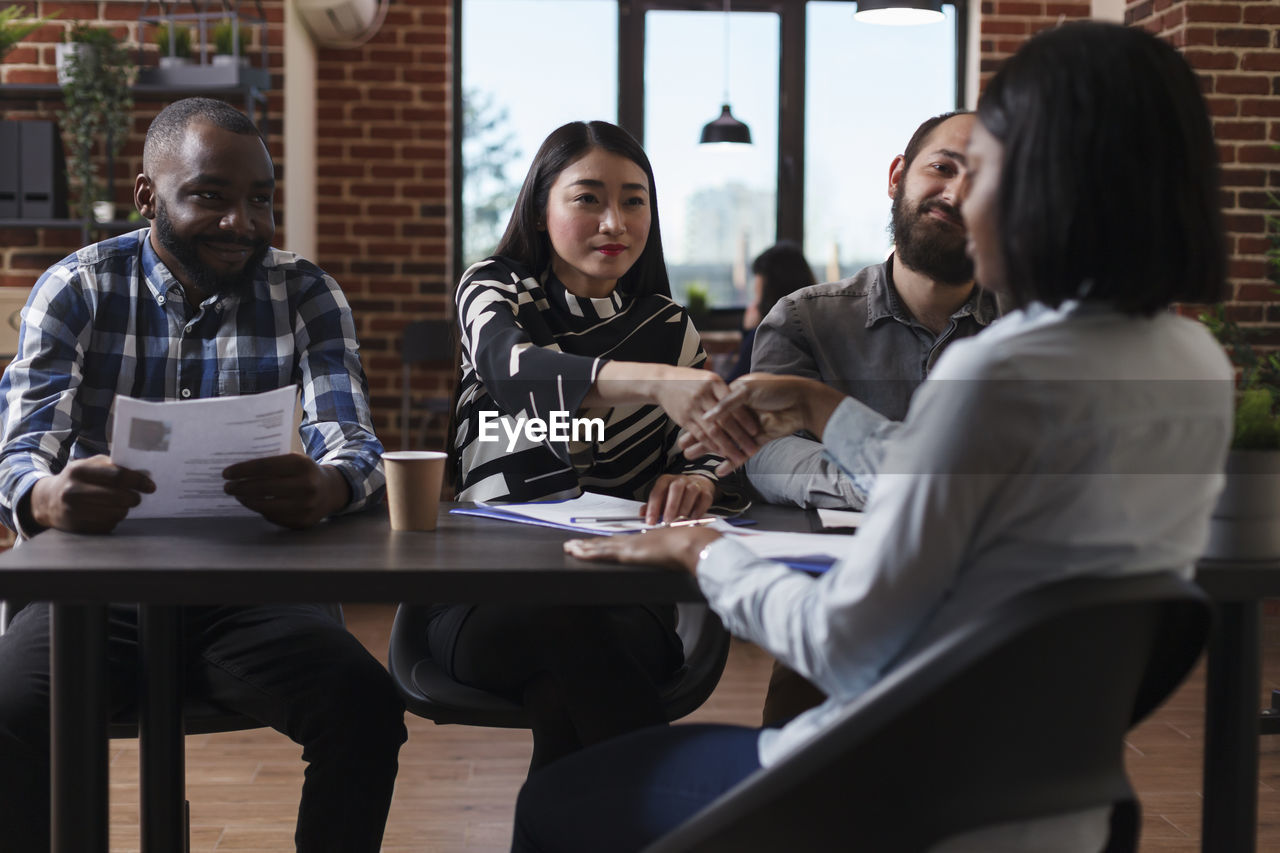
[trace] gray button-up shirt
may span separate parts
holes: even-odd
[[[913,318],[893,286],[891,257],[883,263],[867,267],[848,279],[804,288],[780,300],[762,322],[756,334],[751,370],[815,378],[870,407],[860,422],[866,433],[860,465],[847,475],[811,436],[790,436],[770,442],[746,464],[747,477],[763,499],[770,503],[815,507],[862,508],[873,480],[881,443],[906,414],[912,394],[923,381],[944,349],[953,341],[977,334],[998,315],[994,296],[975,287],[969,300],[957,310],[939,336]]]

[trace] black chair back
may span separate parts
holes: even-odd
[[[410,449],[411,411],[416,408],[424,411],[421,440],[425,442],[429,427],[435,418],[449,415],[452,409],[452,396],[448,393],[432,395],[414,400],[411,385],[413,364],[434,363],[441,367],[455,368],[457,359],[454,323],[445,319],[433,319],[408,323],[402,332],[401,343],[402,374],[401,379],[401,450]]]
[[[392,629],[388,657],[388,668],[409,711],[440,724],[450,723],[507,728],[530,728],[529,718],[521,706],[501,696],[462,684],[452,679],[430,656],[427,641],[428,605],[402,605],[398,608]],[[727,660],[730,638],[716,615],[703,604],[683,602],[677,605],[677,629],[684,651],[685,663],[662,687],[662,701],[668,720],[674,720],[689,714],[703,703],[715,688]]]
[[[1117,804],[1109,850],[1136,850],[1138,815],[1123,763],[1125,732],[1162,702],[1189,672],[1204,645],[1210,621],[1209,603],[1195,585],[1168,572],[1140,576],[1068,579],[1019,595],[911,657],[846,709],[834,727],[779,763],[751,776],[675,831],[648,848],[648,853],[784,850],[801,843],[805,851],[875,850],[879,853],[922,853],[944,839],[983,827]]]

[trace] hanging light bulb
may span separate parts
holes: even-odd
[[[749,126],[735,118],[731,112],[729,94],[729,62],[730,40],[729,28],[730,18],[730,0],[725,0],[724,11],[724,94],[721,115],[703,127],[700,140],[700,144],[716,144],[720,143],[741,144],[752,144]]]
[[[942,0],[858,0],[857,7],[854,18],[859,21],[868,23],[890,25],[915,25],[933,23],[944,20],[942,9]]]

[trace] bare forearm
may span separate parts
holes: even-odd
[[[637,404],[651,404],[657,402],[657,382],[672,381],[674,370],[668,365],[623,361],[609,361],[602,366],[592,387],[584,398],[583,405],[592,407]]]
[[[324,503],[326,510],[324,517],[336,514],[345,509],[352,500],[352,492],[349,482],[337,467],[323,464],[319,466],[323,478],[325,498]]]

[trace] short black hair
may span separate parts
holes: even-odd
[[[193,97],[174,102],[165,107],[151,122],[145,138],[143,156],[143,172],[150,172],[156,158],[173,151],[179,146],[188,126],[193,119],[199,118],[234,133],[262,137],[258,128],[245,114],[224,101],[202,97]]]
[[[815,284],[816,279],[798,243],[784,240],[765,250],[752,262],[752,272],[762,278],[762,285],[758,306],[759,315],[763,319],[780,299],[799,289]]]
[[[626,130],[604,121],[577,122],[563,125],[552,132],[540,146],[517,197],[512,214],[495,254],[517,261],[539,276],[550,265],[552,254],[549,235],[537,225],[545,216],[551,187],[564,169],[595,148],[628,158],[642,169],[649,183],[650,226],[646,243],[635,263],[618,280],[618,289],[632,296],[651,294],[670,296],[670,285],[662,249],[655,181],[652,167],[641,145]]]
[[[1008,59],[990,82],[978,104],[978,122],[1004,146],[997,212],[1009,290],[1019,305],[1038,300],[1054,307],[1075,298],[1107,302],[1125,313],[1150,315],[1174,302],[1212,302],[1221,300],[1226,279],[1226,256],[1219,195],[1219,165],[1209,116],[1196,74],[1172,46],[1140,29],[1099,22],[1074,22],[1038,34]]]
[[[934,129],[944,122],[954,117],[962,115],[971,115],[973,111],[962,109],[948,112],[931,117],[920,124],[911,137],[903,154],[904,161],[903,168],[908,169]]]

